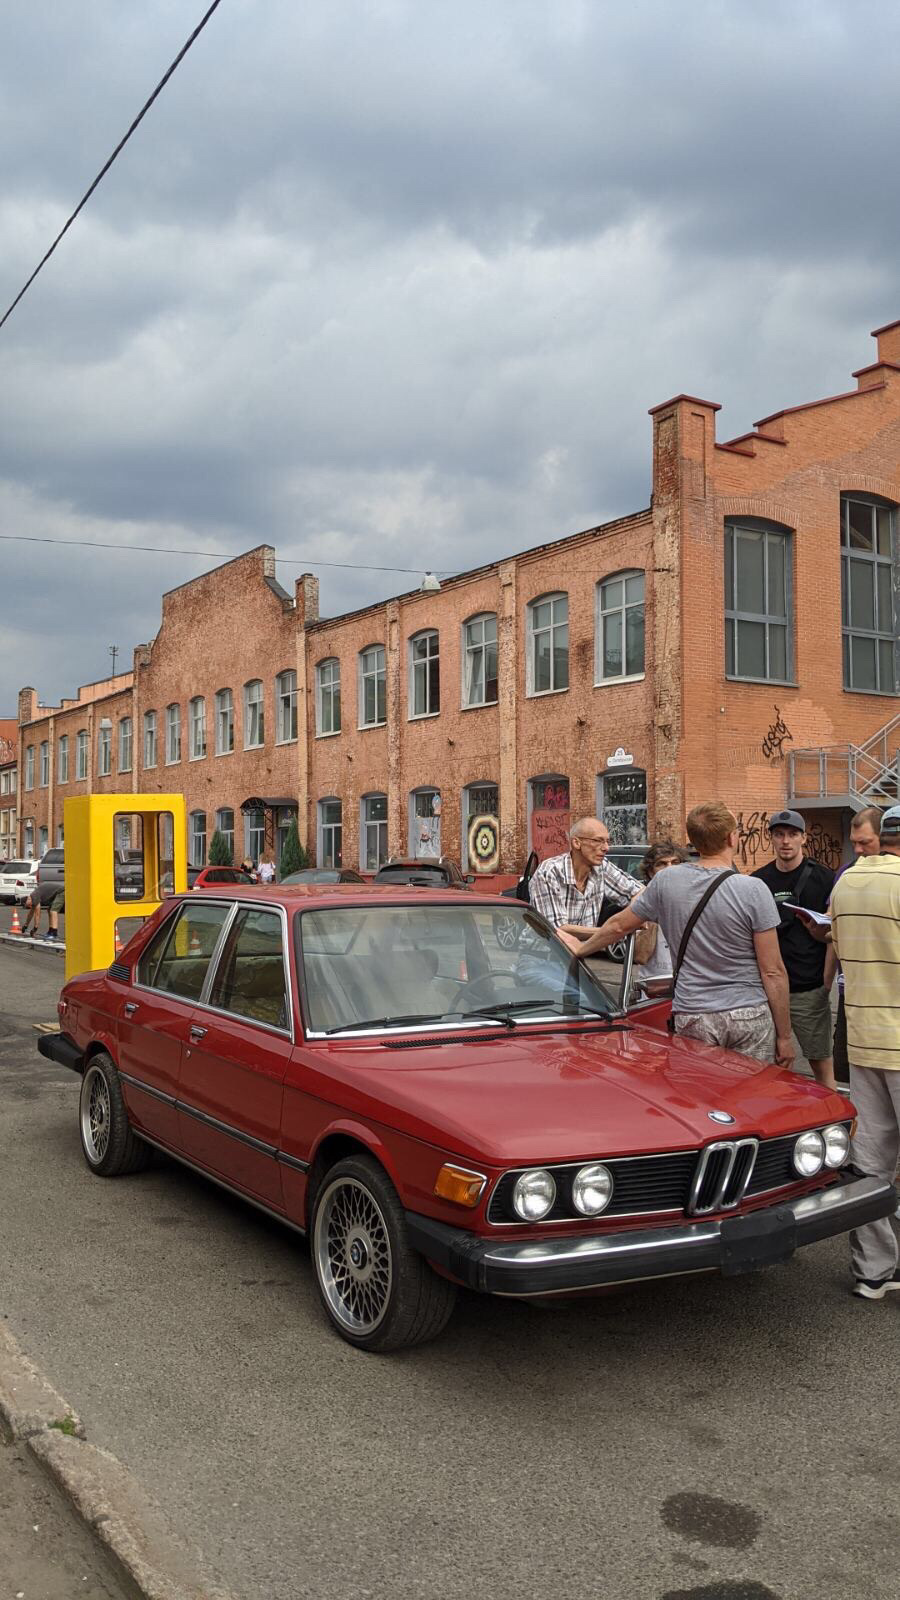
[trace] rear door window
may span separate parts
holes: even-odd
[[[289,1027],[282,919],[278,913],[248,907],[238,911],[222,950],[208,1003],[216,1008],[258,1023],[285,1030]]]
[[[183,904],[175,919],[159,930],[142,956],[138,968],[138,981],[160,991],[191,1001],[199,1000],[219,936],[232,908],[230,904],[194,901]]]

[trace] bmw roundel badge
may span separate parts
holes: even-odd
[[[735,1121],[734,1117],[725,1111],[717,1110],[713,1110],[708,1113],[709,1119],[720,1124],[731,1124]]]

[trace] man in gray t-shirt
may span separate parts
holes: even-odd
[[[788,984],[776,937],[781,918],[770,890],[761,880],[735,873],[720,883],[693,926],[672,1002],[676,1031],[787,1067],[793,1059]],[[698,852],[699,862],[675,866],[657,875],[632,904],[586,938],[586,930],[565,926],[558,934],[574,953],[586,958],[649,921],[658,923],[671,950],[677,955],[688,919],[712,881],[732,865],[737,842],[737,820],[720,801],[694,807],[687,820],[688,836]]]

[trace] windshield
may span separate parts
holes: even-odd
[[[493,1019],[508,1027],[556,1016],[612,1016],[614,1003],[581,963],[574,960],[541,920],[524,905],[443,907],[434,903],[420,906],[370,905],[303,912],[297,919],[300,967],[304,982],[308,1028],[313,1033],[437,1024],[454,1027]]]

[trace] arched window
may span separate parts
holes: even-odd
[[[751,518],[725,523],[725,596],[726,676],[759,681],[787,682],[793,676],[792,562],[792,535],[789,529]]]
[[[568,595],[561,592],[542,596],[529,603],[527,613],[526,693],[530,696],[561,691],[569,687],[569,674]]]
[[[896,508],[888,502],[861,495],[849,494],[841,496],[841,538],[843,683],[846,690],[894,694],[896,687],[898,663],[897,629],[893,593],[900,553],[896,548]]]
[[[166,707],[166,765],[180,762],[181,752],[180,704],[172,703]]]
[[[217,810],[216,815],[216,828],[228,845],[233,857],[234,851],[234,812],[233,808],[224,807]]]
[[[440,681],[439,636],[436,630],[426,630],[409,639],[409,719],[437,715],[440,710]]]
[[[386,718],[386,678],[385,649],[382,644],[372,644],[359,653],[359,727],[372,727],[384,725]]]
[[[409,800],[409,824],[410,856],[416,858],[441,857],[441,821],[442,803],[440,790],[428,787],[412,791]]]
[[[360,804],[360,868],[365,871],[376,871],[387,859],[388,847],[387,795],[383,793],[372,793],[362,797]]]
[[[319,800],[317,809],[318,815],[318,840],[317,863],[320,867],[333,868],[342,866],[342,804],[339,798],[327,797]]]
[[[275,683],[276,707],[276,742],[281,743],[291,742],[297,740],[297,675],[295,670],[287,669],[276,676]]]
[[[568,778],[560,774],[544,773],[529,780],[527,786],[527,803],[529,848],[536,850],[540,860],[563,853],[568,849],[568,831],[571,825],[570,790]]]
[[[206,719],[206,705],[204,696],[194,696],[189,703],[189,740],[190,760],[196,760],[204,758],[207,752]]]
[[[132,728],[132,717],[120,718],[118,732],[118,771],[123,772],[131,771],[133,762],[132,747],[133,743]]]
[[[102,718],[98,725],[97,750],[97,776],[109,776],[111,769],[112,721],[108,718]]]
[[[244,749],[261,748],[264,743],[264,708],[263,685],[262,680],[251,680],[244,685]]]
[[[462,705],[466,708],[497,703],[498,694],[498,670],[497,617],[495,613],[483,613],[467,620],[462,627]]]
[[[57,780],[60,785],[68,783],[69,775],[69,735],[63,735],[59,738],[57,747],[58,761],[58,769]]]
[[[341,732],[341,703],[340,664],[337,658],[332,657],[319,662],[316,668],[317,700],[317,734],[321,736],[335,734]]]
[[[637,767],[599,775],[597,781],[597,815],[606,825],[612,845],[646,845],[648,841],[647,774]]]
[[[76,780],[85,781],[88,775],[88,732],[85,728],[76,733]]]
[[[596,587],[596,623],[595,627],[596,655],[595,682],[599,683],[638,677],[645,671],[645,628],[644,617],[645,577],[643,571],[636,570],[617,574],[601,580]]]
[[[494,782],[479,782],[468,785],[463,791],[462,824],[462,844],[461,857],[463,870],[482,871],[497,871],[499,862],[499,788]],[[490,848],[489,837],[492,833],[496,842],[496,849]],[[478,829],[479,819],[485,819],[484,825]]]
[[[216,728],[216,754],[232,753],[234,747],[234,711],[233,694],[231,688],[223,688],[216,693],[215,700]]]
[[[144,759],[143,763],[145,768],[154,768],[157,763],[157,723],[156,712],[151,710],[144,713],[143,723],[144,745]]]

